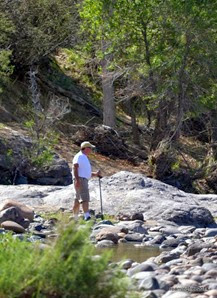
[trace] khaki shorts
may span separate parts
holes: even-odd
[[[84,201],[89,202],[90,200],[88,184],[88,179],[79,177],[80,184],[80,188],[78,189],[75,188],[76,196],[75,195],[75,200],[82,201]]]

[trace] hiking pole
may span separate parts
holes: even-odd
[[[99,176],[99,185],[100,199],[101,214],[101,217],[102,221],[104,219],[103,212],[102,198],[102,194],[101,183],[102,176]]]

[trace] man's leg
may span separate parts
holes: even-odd
[[[84,220],[88,220],[90,219],[89,208],[89,201],[90,199],[88,185],[88,181],[87,179],[83,179],[81,180],[80,197],[82,201],[82,207],[84,214]]]
[[[80,205],[78,200],[76,198],[74,201],[73,211],[75,220],[76,219],[78,219],[79,209],[80,211]]]
[[[89,208],[89,201],[83,201],[82,204],[82,206],[84,214],[84,219],[86,220],[90,219],[91,215],[90,217]]]

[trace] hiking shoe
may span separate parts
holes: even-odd
[[[92,218],[89,216],[83,219],[86,221],[88,221]]]

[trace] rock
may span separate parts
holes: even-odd
[[[142,272],[149,271],[147,272],[154,271],[154,269],[151,265],[146,263],[146,262],[139,264],[133,268],[129,269],[127,273],[128,276],[132,276],[137,273],[140,272]]]
[[[20,132],[11,129],[7,129],[6,133],[1,135],[5,137],[0,142],[0,153],[1,151],[0,160],[0,184],[11,184],[15,182],[15,184],[22,183],[36,184],[51,185],[68,185],[72,183],[72,179],[71,170],[67,162],[55,154],[51,164],[43,167],[36,167],[32,165],[31,160],[25,157],[23,152],[27,150],[31,150],[33,144],[31,139],[25,136]],[[14,173],[14,169],[16,169],[18,175],[15,177]],[[9,149],[12,153],[12,156],[8,156]]]
[[[212,298],[213,298],[217,297],[217,290],[210,290],[205,293]]]
[[[212,283],[209,283],[208,287],[206,287],[210,290],[217,290],[217,282],[216,281]]]
[[[139,284],[139,290],[154,290],[159,289],[159,285],[158,280],[154,277],[147,277],[143,279]]]
[[[9,230],[14,232],[17,233],[24,233],[25,231],[25,230],[22,226],[17,223],[13,221],[5,221],[1,223],[1,227],[5,229],[5,230]]]
[[[112,232],[108,229],[104,228],[106,229],[102,229],[96,236],[96,240],[99,241],[105,240],[109,240],[113,241],[116,245],[118,242],[118,240],[119,238],[117,234],[118,233]]]
[[[177,253],[164,252],[162,253],[158,256],[155,258],[155,262],[158,263],[166,263],[172,260],[179,258],[179,254]]]
[[[175,291],[169,291],[161,297],[164,298],[189,298],[189,294],[190,293],[181,291],[177,290],[178,291],[173,290]]]
[[[128,234],[123,238],[126,240],[130,242],[142,242],[144,237],[144,234],[134,233],[130,234]]]
[[[215,263],[213,263],[209,262],[211,263],[206,263],[202,265],[202,269],[207,272],[210,272],[208,271],[215,269],[213,270],[217,270],[217,264]]]
[[[177,239],[168,239],[164,240],[160,246],[160,249],[171,248],[169,247],[174,248],[175,248],[179,245],[180,241],[180,240],[176,238]]]
[[[134,213],[131,218],[133,220],[139,220],[144,221],[144,218],[143,213]]]
[[[204,237],[213,237],[217,235],[217,228],[213,229],[207,229],[205,233]]]
[[[178,229],[181,233],[186,234],[194,232],[196,228],[195,226],[179,226]]]
[[[135,274],[131,276],[132,278],[138,280],[142,280],[148,277],[152,277],[154,276],[154,272],[137,272],[139,273],[135,273]]]
[[[102,225],[109,225],[114,226],[114,224],[109,220],[103,220],[99,222],[94,226],[96,227]]]
[[[187,224],[192,224],[198,227],[206,227],[212,224],[215,224],[215,221],[212,215],[209,210],[203,207],[193,206],[190,207],[182,204],[174,204],[176,205],[171,208],[170,208],[163,212],[162,216],[165,220],[174,222],[177,224],[182,224],[180,225]]]
[[[132,265],[134,261],[130,259],[123,261],[120,263],[120,267],[123,269],[129,270],[127,269],[131,268]]]
[[[135,221],[135,222],[128,224],[127,227],[129,230],[130,231],[136,233],[143,234],[147,234],[147,229],[143,226],[143,222],[141,221],[137,222],[139,221]]]
[[[0,212],[0,223],[4,222],[10,220],[8,221],[13,221],[18,223],[23,222],[24,218],[21,215],[19,211],[20,210],[15,207],[12,207],[8,208]]]
[[[171,213],[166,215],[172,220],[177,220],[176,216],[171,218],[173,208],[177,212],[181,209],[181,216],[179,222],[183,219],[184,221],[196,218],[196,225],[204,226],[213,221],[211,219],[207,221],[207,213],[200,209],[201,213],[195,212],[195,206],[199,208],[198,206],[208,208],[213,214],[213,216],[217,216],[217,195],[195,195],[186,193],[166,184],[147,177],[145,175],[122,171],[108,177],[103,177],[101,180],[103,199],[103,209],[105,214],[114,215],[120,213],[129,215],[129,220],[134,213],[143,213],[145,219],[153,219],[156,221],[162,220],[165,212],[170,209]],[[4,186],[0,184],[0,202],[9,198],[23,203],[29,206],[37,208],[49,208],[49,210],[58,210],[61,208],[71,209],[73,201],[74,191],[73,185],[65,186],[15,185]],[[100,199],[98,179],[91,179],[89,183],[91,201],[90,208],[96,210],[96,213],[100,211]],[[199,215],[203,216],[202,220]]]
[[[155,298],[162,297],[157,294],[153,292],[155,291],[144,291],[141,297],[142,298]]]
[[[187,249],[185,253],[188,256],[192,256],[199,252],[204,248],[209,247],[209,244],[205,244],[204,242],[195,242],[194,244],[190,245]]]
[[[7,200],[3,202],[0,207],[0,211],[7,209],[11,207],[16,207],[22,217],[31,220],[29,221],[33,221],[34,216],[34,212],[33,209],[27,206],[26,205],[14,200]]]
[[[34,168],[30,166],[26,168],[24,173],[27,177],[28,181],[29,184],[50,185],[70,185],[72,182],[72,177],[71,170],[69,167],[68,163],[63,159],[62,159],[57,155],[56,154],[50,165],[39,168]]]
[[[160,228],[160,230],[159,230],[162,234],[167,235],[171,235],[178,234],[180,233],[178,227],[168,226]]]
[[[216,269],[212,269],[204,274],[204,277],[205,279],[210,278],[217,278],[217,267]]]
[[[165,240],[166,240],[165,236],[161,235],[158,235],[156,236],[148,242],[148,245],[152,246],[153,245],[159,245]],[[147,243],[145,241],[147,240],[143,239],[143,241],[147,246]]]
[[[101,248],[112,247],[115,245],[114,241],[108,240],[102,240],[100,241],[96,244],[96,245],[97,248]]]
[[[35,235],[33,235],[29,237],[26,239],[30,242],[34,242],[32,243],[37,242],[42,242],[43,238],[40,238],[42,237]]]

